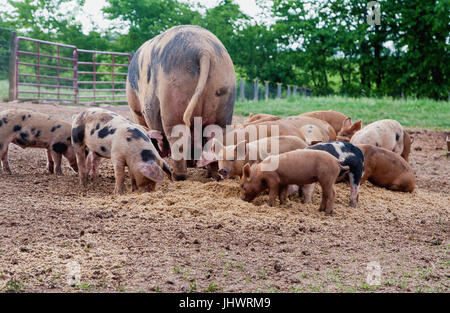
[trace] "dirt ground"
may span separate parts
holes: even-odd
[[[151,194],[129,193],[123,196],[113,196],[114,175],[109,160],[103,161],[99,178],[84,191],[78,184],[77,177],[65,167],[63,178],[45,173],[46,159],[45,150],[11,147],[9,156],[13,175],[0,176],[0,291],[53,292],[218,292],[449,292],[449,263],[450,160],[446,158],[445,131],[409,130],[415,138],[411,160],[416,173],[418,188],[413,194],[397,193],[367,183],[361,187],[359,208],[348,208],[349,188],[344,182],[336,185],[337,196],[334,216],[326,216],[318,211],[320,194],[317,186],[312,205],[304,205],[296,195],[287,204],[271,208],[267,204],[267,194],[258,198],[251,204],[240,201],[237,180],[217,182],[204,178],[205,170],[190,168],[188,182],[164,182]],[[0,110],[18,106],[52,114],[69,121],[72,115],[84,108],[47,105],[0,103]],[[370,286],[366,280],[370,261],[381,266],[381,286]],[[78,265],[81,272],[80,282],[71,288],[68,280],[72,279]],[[128,116],[128,107],[118,107],[114,111]]]

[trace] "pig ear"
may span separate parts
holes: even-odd
[[[164,178],[164,173],[160,166],[155,162],[150,162],[146,163],[142,162],[139,162],[138,167],[139,172],[144,176],[149,179],[157,183],[162,183]]]
[[[351,117],[346,118],[343,122],[342,127],[342,129],[349,127],[353,126],[352,125],[352,121]]]
[[[199,161],[198,159],[196,166],[199,168],[204,167],[212,163],[217,161],[217,159],[215,153],[211,152],[204,152],[202,153],[202,157]]]
[[[356,132],[357,131],[361,130],[362,126],[362,120],[359,121],[352,125],[352,130]]]
[[[235,155],[237,156],[240,151],[242,152],[245,157],[246,152],[247,154],[246,148],[246,144],[247,144],[245,140],[240,142],[235,146]]]
[[[243,173],[244,177],[249,178],[250,176],[250,165],[248,162],[243,168]]]
[[[148,135],[150,139],[155,139],[159,141],[157,142],[161,142],[163,141],[163,137],[160,131],[154,130],[150,130],[147,132],[147,136]]]
[[[214,138],[212,142],[211,150],[213,153],[217,153],[221,150],[223,149],[223,145],[220,141],[215,138]]]
[[[255,115],[252,113],[251,113],[249,114],[249,118],[251,118]]]

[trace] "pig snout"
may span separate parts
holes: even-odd
[[[230,176],[231,171],[229,169],[225,168],[220,168],[222,169],[218,169],[220,170],[218,171],[220,175],[221,175],[223,179],[227,179],[231,177]]]

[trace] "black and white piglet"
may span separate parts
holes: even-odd
[[[342,161],[342,166],[349,166],[350,170],[349,174],[350,186],[351,190],[350,197],[350,206],[355,207],[357,206],[359,195],[358,197],[360,183],[364,170],[364,156],[362,152],[359,148],[352,144],[345,142],[339,142],[335,142],[319,143],[309,147],[306,149],[320,150],[325,151],[331,154]],[[339,176],[343,176],[341,172]]]
[[[158,153],[144,127],[140,126],[113,112],[103,109],[91,108],[75,116],[72,123],[72,141],[77,160],[81,185],[86,186],[88,179],[89,168],[85,152],[87,147],[93,158],[92,163],[94,167],[98,166],[98,158],[108,158],[112,160],[115,174],[115,193],[120,194],[124,193],[125,166],[128,167],[132,183],[132,190],[142,189],[146,191],[154,190],[155,184],[163,181],[164,171],[171,179],[171,172],[168,166]]]

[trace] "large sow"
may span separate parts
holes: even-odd
[[[210,32],[198,26],[176,26],[143,44],[134,55],[129,66],[127,82],[127,99],[136,122],[151,129],[162,132],[165,149],[171,149],[173,155],[175,151],[188,154],[188,151],[183,151],[174,145],[181,138],[181,134],[172,134],[172,130],[175,126],[185,124],[189,129],[193,125],[194,117],[201,117],[203,126],[214,124],[224,127],[231,124],[235,100],[235,73],[232,61],[226,49],[216,36]],[[186,158],[179,160],[174,159],[173,166],[173,175],[175,179],[182,180],[186,178],[187,169]]]

